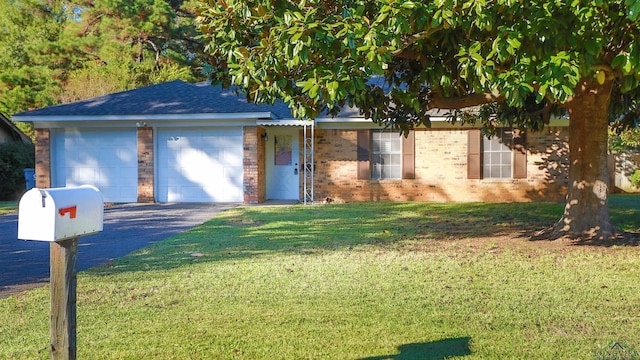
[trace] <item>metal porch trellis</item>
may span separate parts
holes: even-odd
[[[304,123],[303,127],[304,141],[303,158],[304,162],[303,193],[304,198],[303,202],[305,205],[310,204],[314,204],[314,177],[315,165],[314,150],[315,127],[314,125],[315,121],[309,121],[310,124]]]

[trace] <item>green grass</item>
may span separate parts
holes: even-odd
[[[93,359],[336,359],[594,359],[594,353],[614,340],[640,349],[639,249],[633,246],[592,247],[528,241],[526,235],[558,219],[563,210],[560,204],[474,204],[361,203],[322,206],[242,207],[225,212],[200,227],[79,275],[78,286],[78,358]],[[0,359],[48,359],[49,290],[45,287],[0,300]],[[613,197],[610,210],[616,225],[629,231],[640,231],[640,197]]]
[[[0,216],[9,214],[17,212],[18,208],[18,202],[13,201],[9,202],[0,201]]]

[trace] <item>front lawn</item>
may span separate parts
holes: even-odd
[[[91,359],[464,359],[593,359],[616,341],[629,348],[640,349],[640,271],[640,249],[633,246],[595,247],[570,245],[560,242],[528,241],[526,235],[560,218],[562,204],[503,204],[359,203],[320,206],[244,207],[229,210],[196,229],[151,246],[108,264],[80,274],[78,282],[78,358]],[[45,359],[49,357],[49,288],[40,288],[0,300],[0,359]],[[611,212],[617,226],[627,231],[640,231],[640,197],[612,197]]]

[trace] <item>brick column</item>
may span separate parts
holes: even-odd
[[[137,129],[137,145],[138,167],[138,202],[145,203],[154,202],[154,159],[153,136],[153,129],[148,127],[141,127]]]
[[[243,138],[243,177],[244,203],[249,204],[256,204],[265,200],[265,193],[266,189],[264,181],[264,142],[261,135],[264,133],[264,130],[255,126],[244,127]]]
[[[35,163],[36,183],[36,187],[41,188],[51,188],[51,156],[50,133],[50,129],[35,129],[36,142],[35,147]]]

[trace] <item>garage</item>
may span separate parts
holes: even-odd
[[[242,127],[218,127],[212,128],[198,127],[196,128],[162,128],[157,131],[157,189],[156,193],[157,201],[164,202],[243,202],[243,140]]]
[[[137,202],[138,169],[137,158],[137,139],[135,129],[126,128],[120,129],[77,129],[69,128],[52,131],[52,187],[77,186],[87,184],[96,186],[101,192],[105,202]]]

